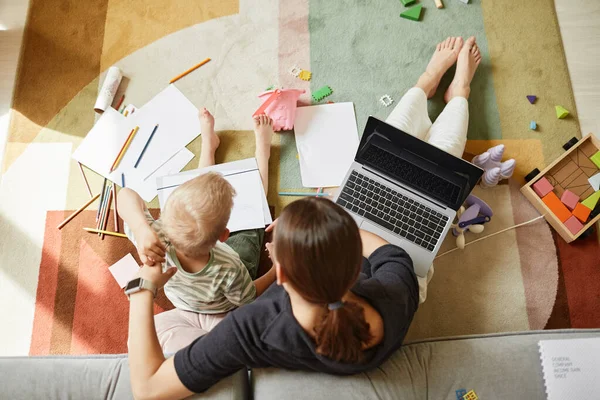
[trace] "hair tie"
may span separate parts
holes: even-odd
[[[344,307],[344,304],[342,300],[336,302],[330,303],[328,305],[328,309],[332,311]]]

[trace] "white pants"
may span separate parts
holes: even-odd
[[[466,143],[469,117],[468,102],[466,98],[460,97],[454,97],[446,106],[433,124],[429,117],[427,109],[427,96],[423,90],[415,87],[407,91],[386,120],[387,123],[457,157],[462,157]],[[419,285],[419,302],[423,304],[427,295],[427,286],[433,275],[434,269],[432,264],[426,277],[417,277]]]

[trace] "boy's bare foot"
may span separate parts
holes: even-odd
[[[271,141],[273,133],[272,120],[267,115],[263,114],[254,117],[254,128],[256,144],[256,153],[265,156],[270,156]]]
[[[460,51],[463,45],[463,39],[460,37],[448,37],[446,40],[438,44],[424,74],[419,79],[417,86],[423,89],[427,95],[427,98],[431,98],[435,93],[442,77],[447,71],[457,60]]]
[[[199,115],[201,126],[201,141],[202,145],[199,163],[199,168],[203,168],[209,166],[215,165],[215,153],[221,141],[214,131],[214,117],[205,107],[200,111]]]
[[[446,103],[455,97],[463,97],[468,99],[470,92],[470,85],[482,57],[478,48],[475,37],[470,37],[465,43],[458,56],[457,65],[455,76],[444,96]]]

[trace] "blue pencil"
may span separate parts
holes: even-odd
[[[134,166],[136,169],[141,160],[144,154],[154,135],[159,125],[157,124],[154,128],[150,136],[143,149],[136,162]]]
[[[281,196],[298,196],[296,197],[305,196],[315,196],[319,197],[330,196],[330,194],[329,193],[325,193],[305,192],[279,192],[280,197]]]
[[[125,178],[124,173],[121,174],[122,188],[125,188]]]

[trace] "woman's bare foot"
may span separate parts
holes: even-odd
[[[272,119],[263,114],[254,117],[254,128],[256,145],[255,154],[265,193],[268,193],[268,168],[270,155],[272,135],[273,135]]]
[[[199,166],[201,168],[213,165],[215,164],[215,153],[221,141],[214,131],[214,117],[205,107],[200,111],[199,115],[201,126],[201,141],[202,145]]]
[[[465,43],[458,56],[457,65],[455,76],[444,96],[446,103],[455,97],[463,97],[468,99],[470,92],[470,85],[482,57],[478,48],[475,37],[470,37]]]
[[[416,86],[422,88],[427,95],[427,98],[431,98],[435,93],[442,77],[446,72],[457,60],[460,51],[463,45],[463,39],[460,37],[448,37],[446,40],[438,44],[434,53],[427,67],[425,73],[420,77]]]

